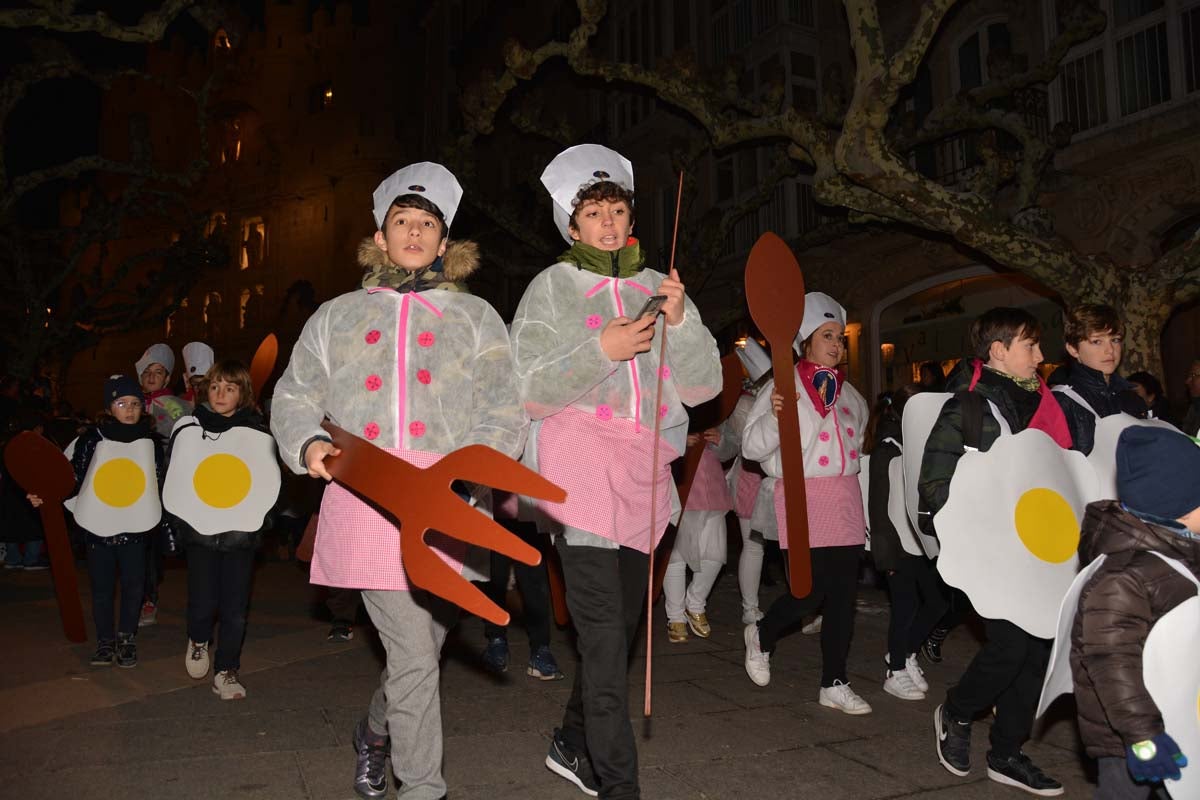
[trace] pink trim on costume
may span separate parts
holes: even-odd
[[[390,287],[381,286],[379,287],[371,287],[366,290],[368,294],[372,294],[383,291],[396,293],[396,290]]]
[[[400,313],[398,319],[397,342],[397,359],[398,397],[395,424],[396,438],[393,446],[401,448],[404,442],[403,425],[404,414],[406,405],[406,341],[409,307],[409,300],[413,293],[405,293],[402,298]]]
[[[435,306],[427,300],[422,297],[418,294],[414,293],[414,298],[421,303],[438,318],[441,319],[443,316],[442,312]]]
[[[624,283],[628,286],[640,291],[649,296],[653,295],[653,291],[649,288],[641,284],[629,280],[625,280]]]
[[[636,358],[628,360],[634,393],[633,420],[635,427],[635,433],[640,433],[641,428],[640,423],[640,410],[641,396],[636,364]],[[613,285],[617,316],[623,316],[623,304],[619,293],[620,281],[614,281]]]
[[[604,288],[611,280],[610,278],[604,278],[585,294],[585,298],[590,298]]]

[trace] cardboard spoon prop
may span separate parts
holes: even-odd
[[[57,600],[64,631],[70,642],[85,642],[87,637],[73,556],[70,546],[62,504],[73,492],[76,477],[70,463],[61,451],[47,439],[30,430],[15,435],[4,450],[5,466],[12,477],[27,493],[36,495],[43,501],[39,511],[49,553]]]
[[[416,467],[326,421],[323,425],[341,454],[325,458],[324,464],[333,478],[380,509],[398,525],[401,542],[401,555],[408,578],[415,585],[497,625],[507,626],[511,617],[441,559],[425,542],[425,533],[432,529],[450,537],[504,554],[524,564],[537,565],[542,561],[540,552],[461,499],[450,486],[457,479],[553,502],[563,502],[567,492],[513,459],[483,445],[471,445],[452,452],[427,468]]]
[[[791,594],[799,599],[811,593],[812,581],[807,508],[796,394],[796,373],[792,361],[792,344],[803,320],[805,299],[805,282],[798,263],[789,246],[779,236],[768,232],[760,237],[750,252],[745,273],[746,296],[752,318],[771,346],[772,368],[775,379],[775,389],[783,398],[783,406],[778,416],[786,516]]]
[[[250,365],[250,373],[252,386],[256,397],[261,397],[261,392],[275,367],[278,353],[278,341],[276,335],[272,333],[266,336],[257,349]]]

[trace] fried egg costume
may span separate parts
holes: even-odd
[[[98,442],[78,494],[64,502],[64,506],[73,513],[78,524],[89,532],[101,537],[110,537],[126,533],[145,531],[154,527],[161,519],[162,507],[159,497],[153,440],[144,438],[127,443],[104,439]],[[73,442],[67,448],[68,458],[73,447]]]
[[[173,433],[171,455],[163,490],[163,504],[169,512],[183,520],[201,535],[210,536],[231,531],[258,531],[278,497],[280,482],[274,439],[265,432],[241,426],[215,434],[206,431],[195,417],[189,415],[178,422]]]

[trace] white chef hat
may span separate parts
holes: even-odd
[[[734,350],[746,371],[751,382],[755,382],[764,374],[771,369],[771,362],[769,356],[755,339],[747,337],[742,345]]]
[[[384,180],[373,193],[373,212],[377,228],[381,228],[392,203],[397,197],[408,194],[420,195],[432,202],[441,212],[449,230],[463,194],[463,190],[453,174],[442,165],[431,162],[420,162],[405,167],[397,171]]]
[[[841,323],[844,327],[846,320],[846,311],[839,303],[827,294],[819,292],[810,292],[805,295],[805,302],[804,313],[799,332],[793,343],[793,347],[798,354],[802,355],[802,343],[820,326],[831,321]]]
[[[182,353],[185,364],[185,378],[189,379],[193,377],[205,375],[214,363],[214,350],[204,342],[195,341],[187,344],[182,348]]]
[[[541,181],[552,197],[554,220],[565,240],[569,243],[573,241],[569,231],[569,221],[574,209],[574,202],[581,189],[590,184],[602,181],[610,181],[630,191],[634,192],[634,176],[631,162],[616,152],[604,146],[593,144],[582,144],[566,149],[554,158],[541,175]]]
[[[136,362],[137,375],[140,376],[151,364],[159,363],[170,373],[174,373],[175,358],[172,349],[165,343],[157,343],[150,346]]]

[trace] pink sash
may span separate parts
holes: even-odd
[[[536,500],[538,509],[552,519],[565,525],[589,532],[639,551],[648,553],[653,432],[649,429],[636,430],[633,420],[622,418],[603,419],[570,407],[544,420],[538,433],[538,465],[540,474],[567,491],[567,500],[562,504]],[[655,546],[660,540],[670,520],[672,489],[670,462],[680,455],[664,441],[660,441]]]
[[[742,519],[748,519],[752,517],[754,508],[761,485],[763,476],[747,469],[746,462],[739,463],[739,474],[736,488],[735,507],[737,516]]]

